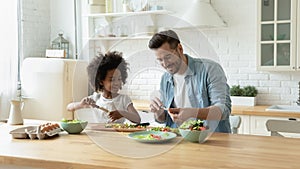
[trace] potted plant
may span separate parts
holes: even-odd
[[[256,99],[257,93],[258,93],[256,88],[253,86],[246,86],[242,88],[241,89],[240,85],[235,85],[230,88],[230,93],[231,97],[232,105],[237,105],[252,106],[256,105]]]

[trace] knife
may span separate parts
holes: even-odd
[[[144,123],[140,123],[135,125],[134,127],[143,126],[145,127],[150,125],[150,123],[148,122]]]

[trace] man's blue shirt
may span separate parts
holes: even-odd
[[[222,112],[222,116],[221,120],[216,127],[216,132],[224,132],[229,133],[231,132],[229,120],[229,116],[231,112],[231,102],[230,97],[229,88],[225,74],[221,66],[217,63],[211,60],[200,58],[193,58],[185,54],[188,60],[188,68],[187,73],[185,77],[185,85],[187,85],[189,99],[191,104],[193,108],[203,108],[208,107],[213,105],[219,107]],[[167,72],[163,74],[160,85],[160,89],[163,97],[161,98],[163,103],[167,108],[172,107],[172,103],[174,98],[174,87],[173,76]],[[166,125],[170,127],[178,127],[172,120],[170,116],[166,112]]]

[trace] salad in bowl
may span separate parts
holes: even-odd
[[[201,143],[205,142],[209,132],[208,127],[209,126],[205,126],[205,122],[199,119],[190,119],[186,121],[179,126],[179,131],[182,136],[185,140],[187,140],[191,142],[197,142]]]

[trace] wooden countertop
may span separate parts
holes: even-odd
[[[266,105],[260,105],[258,106],[232,106],[232,110],[231,114],[236,115],[247,115],[264,116],[283,117],[289,117],[296,118],[300,118],[300,113],[290,112],[269,111],[264,110],[268,107],[270,106]],[[142,111],[149,111],[149,106],[150,102],[146,100],[133,100],[133,103],[137,110]]]
[[[50,169],[64,169],[71,168],[75,169],[118,168],[128,169],[137,168],[186,168],[193,169],[206,168],[204,169],[213,168],[233,169],[240,168],[262,168],[266,169],[270,168],[275,169],[299,168],[300,164],[300,139],[263,136],[239,135],[214,133],[204,144],[192,143],[182,140],[178,137],[172,142],[161,144],[149,144],[137,142],[126,137],[127,133],[105,132],[97,132],[85,131],[85,133],[76,135],[60,134],[60,136],[44,140],[17,139],[13,139],[8,131],[22,126],[11,126],[3,123],[0,127],[0,166],[12,165]],[[142,155],[161,149],[159,153],[155,153],[147,157]],[[118,151],[130,156],[126,156],[114,153]],[[26,121],[26,125],[31,125],[32,121]],[[132,158],[131,156],[137,156],[141,158]]]
[[[270,106],[232,106],[232,110],[231,114],[236,115],[248,115],[263,116],[280,117],[281,117],[300,118],[300,113],[294,112],[288,112],[270,111],[269,111],[264,110]]]

